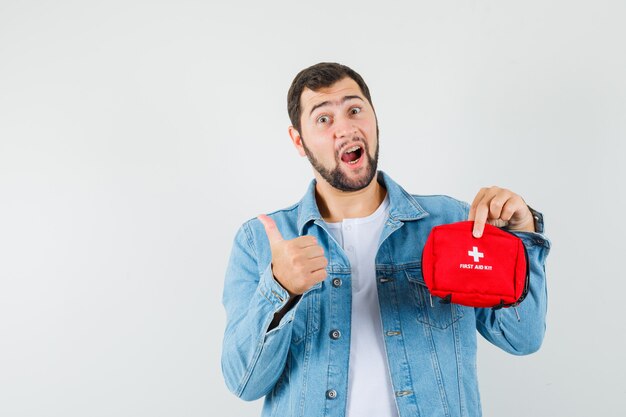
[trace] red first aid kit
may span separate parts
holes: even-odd
[[[522,302],[528,291],[529,279],[528,262],[526,249],[521,239],[511,233],[487,224],[481,238],[473,238],[473,221],[465,221],[433,227],[424,247],[422,258],[422,270],[424,281],[432,296],[441,297],[440,302],[457,304],[474,307],[491,307],[495,309],[515,306]]]

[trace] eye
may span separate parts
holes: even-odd
[[[323,115],[319,117],[318,116],[317,123],[328,123],[330,120],[329,116],[325,115]]]
[[[353,114],[357,114],[361,112],[361,107],[354,107],[350,109],[350,113]]]

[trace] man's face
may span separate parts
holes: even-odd
[[[301,132],[290,129],[290,134],[301,155],[306,155],[312,165],[322,178],[335,188],[344,191],[357,191],[369,185],[377,171],[378,153],[378,127],[374,110],[361,91],[357,83],[350,78],[345,78],[330,86],[316,91],[305,89],[301,96]]]

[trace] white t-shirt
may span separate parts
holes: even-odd
[[[385,351],[376,284],[375,259],[381,234],[389,212],[389,199],[387,195],[377,210],[369,216],[361,218],[345,219],[341,222],[327,223],[328,227],[347,255],[351,265],[352,297],[351,340],[346,417],[397,417],[398,413],[394,398]]]

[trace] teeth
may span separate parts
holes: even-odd
[[[356,145],[346,150],[345,153],[353,152],[357,150],[358,149],[360,149],[360,146]]]

